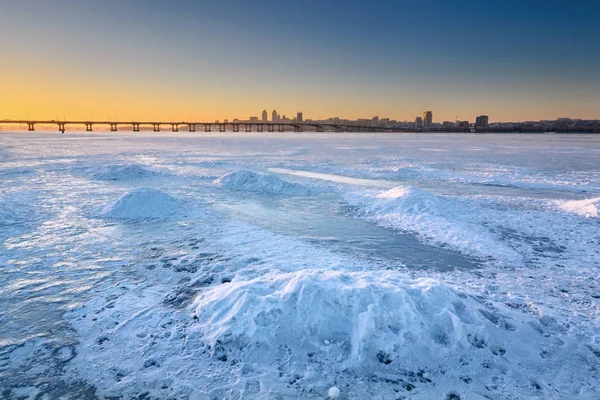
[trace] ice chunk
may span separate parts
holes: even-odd
[[[328,397],[332,399],[334,399],[338,398],[340,394],[340,390],[338,387],[334,386],[328,390]]]

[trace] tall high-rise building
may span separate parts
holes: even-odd
[[[298,112],[297,115],[296,122],[300,122],[299,123],[303,122],[303,114],[302,112]]]
[[[279,121],[279,117],[276,111],[277,110],[273,110],[272,115],[272,122],[277,122]]]
[[[423,119],[420,117],[416,117],[414,125],[415,130],[416,129],[422,129],[423,127]]]
[[[433,123],[432,118],[432,111],[425,111],[423,115],[423,120],[424,126],[425,128],[429,128],[431,127]]]
[[[262,122],[267,122],[268,120],[268,115],[266,110],[263,110],[262,115]]]
[[[489,117],[484,115],[482,115],[477,117],[476,118],[475,128],[487,128],[489,124]]]

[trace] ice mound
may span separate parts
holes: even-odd
[[[600,198],[594,198],[590,199],[580,200],[560,201],[556,202],[557,205],[561,210],[588,218],[596,218],[600,216],[599,209],[600,211]]]
[[[104,218],[123,219],[133,220],[142,219],[161,219],[166,218],[172,215],[177,211],[179,204],[178,200],[169,194],[160,190],[145,188],[138,188],[127,193],[114,202],[106,206],[101,209],[99,215]]]
[[[477,210],[455,198],[439,196],[422,189],[410,187],[396,187],[386,191],[347,197],[349,202],[361,210],[361,216],[382,226],[416,234],[425,240],[441,246],[446,246],[470,255],[481,257],[492,257],[516,264],[522,263],[522,257],[513,249],[499,240],[487,229],[481,223],[477,223]]]
[[[271,273],[254,279],[229,282],[207,288],[198,294],[192,305],[194,322],[189,328],[188,342],[201,343],[212,358],[236,365],[247,365],[247,373],[255,374],[267,381],[300,382],[305,391],[316,386],[323,397],[327,396],[327,388],[334,384],[358,395],[361,391],[380,394],[382,398],[392,398],[394,384],[410,391],[415,388],[426,398],[447,398],[441,395],[459,388],[469,393],[502,375],[506,378],[498,392],[509,393],[524,393],[524,397],[553,398],[556,389],[575,394],[596,379],[577,372],[583,356],[592,366],[600,365],[597,359],[579,343],[566,335],[568,326],[541,310],[535,315],[519,312],[485,299],[457,291],[435,279],[411,279],[390,271],[373,273],[313,270],[303,270],[295,273]],[[565,384],[553,387],[559,370]]]
[[[132,180],[144,178],[157,175],[157,172],[153,171],[153,170],[143,166],[135,164],[124,164],[122,165],[112,165],[100,168],[93,173],[93,177],[100,180],[113,180],[117,181],[126,180]]]
[[[213,182],[223,188],[235,191],[242,191],[267,194],[297,194],[305,192],[300,185],[286,181],[273,174],[259,174],[245,170],[239,170],[224,175]]]
[[[484,318],[467,301],[439,282],[429,280],[403,281],[391,275],[382,274],[377,278],[363,274],[305,270],[294,274],[272,274],[252,280],[220,285],[202,293],[196,298],[194,306],[204,337],[216,348],[226,346],[233,357],[269,363],[276,357],[279,347],[284,345],[290,348],[296,366],[304,366],[317,359],[334,359],[348,367],[356,366],[417,363],[470,349],[474,343],[486,342]]]

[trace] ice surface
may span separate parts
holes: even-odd
[[[600,392],[600,226],[598,220],[600,136],[587,135],[505,135],[329,134],[109,133],[1,133],[0,138],[0,389],[7,398],[113,398],[244,399],[328,398],[598,399]]]
[[[22,225],[35,216],[35,208],[36,196],[35,192],[29,191],[23,191],[21,192],[15,192],[4,194],[0,194],[0,227],[7,228],[16,225]]]

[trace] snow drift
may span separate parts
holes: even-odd
[[[179,204],[178,200],[169,194],[160,190],[145,188],[138,188],[127,193],[115,201],[107,205],[100,210],[99,216],[106,218],[134,220],[139,219],[159,219],[166,218],[172,215],[177,211]]]
[[[242,191],[266,194],[286,194],[291,195],[304,193],[306,190],[298,184],[286,181],[273,174],[259,174],[245,170],[239,170],[224,175],[214,181],[215,184],[225,189],[236,191]]]

